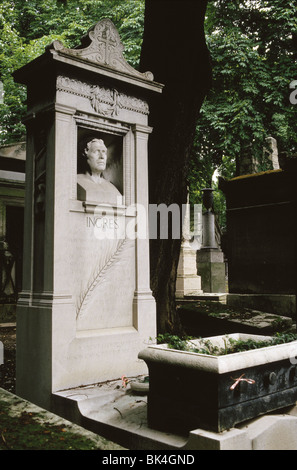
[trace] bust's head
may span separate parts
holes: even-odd
[[[102,139],[93,139],[87,143],[86,147],[84,150],[84,154],[87,160],[87,163],[89,167],[90,171],[92,175],[100,174],[104,171],[106,167],[107,153],[107,149]]]

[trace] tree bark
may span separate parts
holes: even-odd
[[[211,81],[211,70],[209,54],[205,41],[204,22],[207,0],[157,0],[146,0],[144,34],[140,66],[141,71],[152,71],[155,81],[165,84],[162,96],[152,101],[150,111],[150,125],[154,128],[149,143],[149,187],[151,204],[178,204],[180,208],[187,202],[187,180],[189,157],[194,138],[198,114]],[[151,286],[157,305],[157,324],[158,332],[181,332],[175,304],[175,287],[181,240],[170,237],[166,239],[150,240],[151,262]],[[180,230],[182,226],[182,218],[180,218]]]

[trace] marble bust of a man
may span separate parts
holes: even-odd
[[[121,194],[114,185],[103,177],[103,172],[106,167],[107,153],[107,149],[102,139],[93,139],[87,143],[84,153],[88,167],[88,171],[86,173],[77,175],[77,199],[84,201],[92,201],[100,203],[117,204],[121,198]]]

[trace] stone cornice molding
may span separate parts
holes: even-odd
[[[63,76],[57,76],[57,90],[83,97],[89,99],[94,110],[99,114],[110,116],[118,116],[120,109],[124,109],[140,113],[145,115],[149,115],[149,108],[147,102],[137,98],[117,91],[117,90],[91,84]]]

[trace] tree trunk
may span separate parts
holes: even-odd
[[[140,65],[141,71],[152,71],[155,81],[165,84],[162,96],[152,101],[150,113],[150,124],[154,129],[149,142],[149,176],[150,204],[178,204],[180,208],[187,202],[187,178],[189,157],[194,138],[198,114],[211,81],[211,70],[208,50],[205,43],[204,20],[207,0],[170,0],[146,0],[144,35]],[[180,328],[175,305],[175,287],[181,240],[168,237],[168,239],[158,239],[150,241],[151,259],[151,287],[157,303],[158,332],[178,332]],[[180,218],[180,229],[183,224]]]

